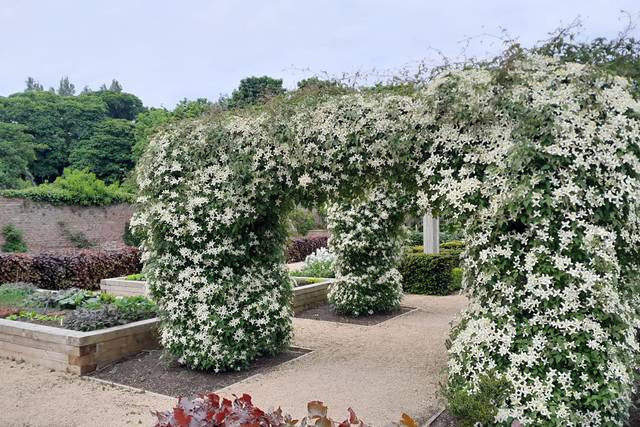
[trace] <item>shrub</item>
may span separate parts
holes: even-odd
[[[463,386],[443,390],[447,400],[447,406],[450,412],[461,420],[460,427],[472,427],[478,425],[491,425],[494,421],[500,407],[504,404],[504,400],[508,396],[510,389],[510,383],[505,379],[498,379],[493,372],[480,375],[476,392],[468,392]],[[519,425],[514,421],[513,426]]]
[[[324,236],[314,236],[316,237],[304,238],[294,238],[290,240],[287,251],[287,262],[290,263],[303,261],[306,257],[314,252],[318,249],[327,246],[328,237]]]
[[[240,397],[234,396],[233,402],[214,393],[207,393],[195,399],[182,397],[178,398],[178,405],[173,410],[152,412],[158,421],[154,427],[212,427],[235,426],[288,427],[294,427],[298,425],[298,420],[294,420],[289,414],[283,414],[282,409],[264,411],[253,405],[251,396],[244,394]],[[348,408],[348,416],[341,424],[328,417],[328,408],[321,401],[312,401],[307,404],[307,416],[300,421],[300,426],[345,427],[353,426],[364,427],[368,426],[360,420],[352,409]],[[416,422],[406,414],[402,414],[401,422],[389,424],[392,426],[417,427]]]
[[[120,276],[135,273],[141,270],[140,254],[138,250],[133,248],[126,248],[112,251],[94,250],[82,250],[66,253],[10,254],[0,254],[0,283],[17,282],[28,282],[45,289],[63,289],[74,287],[89,289],[97,289],[101,279]]]
[[[408,231],[407,244],[410,246],[415,246],[422,245],[423,243],[423,234],[421,231],[413,230],[413,229]]]
[[[313,215],[309,210],[299,207],[297,207],[290,212],[288,216],[289,225],[290,231],[290,235],[299,236],[305,236],[310,230],[314,229],[316,224]]]
[[[453,269],[451,273],[452,277],[452,283],[450,289],[452,291],[459,291],[462,287],[462,275],[463,271],[461,268],[457,267]]]
[[[457,250],[461,251],[465,248],[465,244],[463,241],[459,240],[452,240],[450,241],[444,242],[440,244],[440,249],[443,250]]]
[[[11,224],[6,224],[2,229],[2,234],[5,240],[5,241],[2,247],[2,251],[7,252],[20,252],[22,253],[27,252],[28,249],[23,239],[22,231],[17,228]]]
[[[439,254],[409,253],[404,255],[399,266],[399,270],[402,276],[403,291],[410,293],[433,295],[446,295],[451,293],[455,289],[454,278],[452,270],[458,266],[459,262],[459,257],[457,253],[447,252]]]
[[[54,204],[67,204],[71,205],[96,206],[118,203],[128,203],[133,201],[134,195],[124,190],[116,183],[108,185],[103,181],[96,178],[95,174],[85,171],[76,170],[67,168],[53,183],[47,183],[23,189],[1,191],[0,195],[7,197],[22,198]]]

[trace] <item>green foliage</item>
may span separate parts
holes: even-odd
[[[407,241],[409,245],[414,246],[418,246],[423,244],[423,235],[422,231],[413,230],[413,229],[408,231]]]
[[[35,288],[31,284],[21,283],[9,283],[0,285],[0,307],[22,307],[26,298],[33,294]]]
[[[289,226],[289,234],[293,236],[299,236],[304,237],[311,230],[315,228],[316,224],[313,214],[308,210],[301,207],[297,207],[291,211],[288,216]]]
[[[23,253],[29,251],[23,239],[23,235],[21,230],[11,224],[6,224],[2,229],[2,234],[5,241],[2,246],[2,251],[7,252],[21,252]]]
[[[57,92],[58,95],[63,96],[73,96],[75,93],[75,86],[72,84],[67,76],[61,78]]]
[[[31,187],[21,190],[5,190],[0,192],[1,196],[23,198],[55,204],[61,204],[91,206],[107,205],[117,203],[128,203],[133,201],[134,197],[131,193],[122,190],[117,183],[106,185],[104,181],[100,180],[91,172],[69,169],[65,169],[62,176],[58,177],[53,183],[42,184],[35,187]]]
[[[439,254],[409,253],[404,255],[398,268],[402,276],[402,285],[405,292],[417,294],[438,295],[448,295],[455,289],[455,285],[452,270],[459,266],[459,257],[457,252],[444,251]]]
[[[12,95],[8,97],[0,97],[0,122],[19,124],[25,126],[25,133],[32,135],[36,158],[30,165],[30,171],[36,182],[51,181],[62,173],[63,169],[68,166],[68,158],[71,151],[79,141],[89,138],[93,132],[94,125],[107,117],[107,110],[103,101],[97,97],[77,96],[60,96],[54,93],[38,90],[29,91]]]
[[[450,291],[454,291],[453,292],[461,290],[462,286],[462,281],[463,271],[461,268],[457,267],[452,269],[451,274],[452,278],[452,282],[450,287]]]
[[[539,53],[558,58],[565,62],[574,62],[592,65],[605,72],[631,79],[636,100],[640,95],[640,40],[629,36],[624,32],[617,38],[611,40],[601,37],[595,38],[594,40],[582,42],[577,41],[577,35],[574,28],[569,28],[560,31],[548,41],[533,50]]]
[[[127,280],[138,281],[143,281],[147,278],[146,277],[144,273],[135,273],[137,274],[133,274],[125,276],[126,281]]]
[[[25,126],[17,124],[0,122],[0,189],[13,189],[22,188],[29,185],[33,179],[29,171],[29,163],[35,160],[34,141],[33,136],[28,133]]]
[[[75,310],[66,316],[62,322],[62,326],[68,329],[84,331],[88,331],[111,327],[137,321],[151,318],[156,315],[156,305],[150,300],[141,296],[134,296],[132,297],[118,297],[114,298],[106,297],[100,297],[85,301],[82,307]]]
[[[59,315],[50,315],[44,314],[34,311],[21,311],[17,314],[11,315],[6,318],[8,320],[12,320],[16,321],[25,320],[44,322],[54,322],[58,323],[62,321],[63,316]]]
[[[447,406],[450,412],[461,420],[461,427],[472,427],[478,425],[492,425],[500,407],[504,404],[504,400],[508,395],[510,391],[510,384],[508,380],[504,379],[497,379],[494,373],[492,372],[486,374],[481,374],[479,378],[478,389],[476,392],[470,392],[464,387],[456,387],[443,390],[447,400]]]
[[[135,144],[132,151],[133,159],[137,161],[144,152],[152,135],[161,129],[165,125],[169,123],[184,119],[200,117],[213,109],[213,104],[205,98],[199,98],[193,101],[185,99],[181,100],[176,106],[174,110],[170,111],[163,108],[152,108],[139,114],[136,118],[135,131],[134,129],[135,140]]]
[[[266,102],[266,101],[275,96],[283,94],[285,91],[282,84],[282,79],[276,79],[266,76],[260,77],[250,77],[242,79],[238,88],[234,90],[231,96],[227,101],[228,108],[241,108]]]
[[[456,250],[461,251],[464,249],[465,245],[464,241],[458,240],[450,240],[452,241],[447,241],[440,244],[440,249],[443,250]]]
[[[103,101],[106,106],[108,117],[114,119],[121,119],[131,121],[135,120],[137,115],[145,111],[142,101],[136,96],[132,94],[119,91],[109,90],[102,90],[95,92],[90,92],[83,95],[96,97]]]
[[[126,120],[118,119],[107,119],[97,125],[93,134],[89,139],[80,141],[70,155],[69,160],[74,169],[85,169],[95,173],[98,178],[110,183],[121,181],[134,166],[132,155],[132,149],[134,142],[134,128],[132,123]]]
[[[139,247],[142,241],[142,237],[139,230],[133,230],[131,227],[129,222],[126,222],[124,229],[123,238],[123,242],[127,245],[133,247]]]

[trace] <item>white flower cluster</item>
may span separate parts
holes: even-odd
[[[143,247],[150,286],[162,311],[162,344],[192,367],[220,369],[241,368],[258,355],[285,347],[291,334],[291,284],[283,265],[283,218],[296,203],[332,200],[338,203],[330,211],[337,272],[343,282],[330,293],[335,306],[353,314],[396,306],[400,299],[399,278],[394,262],[397,217],[416,203],[420,210],[456,217],[465,225],[464,285],[472,301],[451,339],[448,388],[454,393],[478,394],[481,376],[489,374],[509,384],[508,396],[499,405],[496,423],[509,426],[515,418],[525,425],[622,425],[630,402],[638,350],[636,337],[640,248],[640,106],[629,94],[628,82],[576,64],[560,64],[546,57],[512,58],[496,69],[474,68],[445,73],[411,97],[381,93],[357,93],[308,102],[284,103],[257,114],[231,114],[177,124],[155,137],[138,167],[139,209],[133,222],[147,232]],[[400,189],[414,199],[403,203]]]
[[[402,296],[401,276],[397,268],[402,246],[402,240],[399,235],[403,220],[407,211],[406,198],[400,186],[395,185],[390,188],[377,188],[367,194],[363,199],[333,204],[328,210],[329,244],[336,256],[334,263],[337,281],[329,290],[328,298],[330,303],[337,311],[355,316],[393,310],[399,306]]]
[[[330,263],[330,264],[334,262],[336,257],[334,253],[327,247],[319,248],[311,254],[306,257],[304,261],[304,266],[307,267],[313,266],[314,264],[321,263]]]

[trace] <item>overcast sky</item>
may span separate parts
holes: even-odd
[[[266,75],[283,78],[286,87],[292,87],[303,77],[324,72],[334,75],[358,71],[399,69],[420,60],[437,58],[436,48],[448,56],[458,56],[468,37],[474,37],[467,51],[477,56],[497,51],[499,43],[489,36],[475,37],[481,34],[501,35],[501,27],[526,46],[546,38],[550,31],[570,23],[578,16],[583,20],[583,37],[614,36],[627,24],[621,9],[639,17],[639,0],[541,0],[529,1],[505,0],[388,0],[247,1],[189,0],[76,0],[0,0],[0,96],[23,90],[26,76],[32,76],[46,87],[57,86],[61,76],[68,75],[78,91],[85,85],[96,88],[116,77],[127,91],[140,96],[146,105],[172,107],[182,98],[208,97],[213,100],[235,88],[241,78],[253,75]]]

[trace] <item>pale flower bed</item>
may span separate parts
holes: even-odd
[[[144,256],[150,287],[162,310],[162,344],[193,368],[233,369],[245,366],[258,355],[281,350],[291,338],[291,283],[284,268],[282,219],[297,202],[333,200],[331,213],[338,274],[343,280],[333,287],[330,298],[338,308],[353,314],[396,307],[401,296],[395,261],[398,217],[414,208],[458,218],[465,225],[464,285],[472,303],[453,333],[449,356],[449,390],[473,397],[486,374],[511,385],[494,422],[509,426],[515,418],[525,425],[622,425],[629,407],[637,361],[639,225],[640,106],[629,94],[628,81],[599,74],[585,66],[560,64],[543,57],[511,57],[498,68],[446,72],[412,96],[357,93],[307,102],[281,103],[269,111],[221,116],[176,124],[155,138],[137,170],[141,194],[134,223],[145,231]],[[377,264],[360,258],[364,250],[374,254]],[[399,189],[410,199],[402,202]]]

